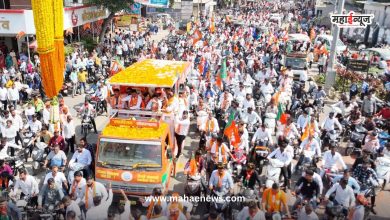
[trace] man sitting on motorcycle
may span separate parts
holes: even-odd
[[[271,83],[270,83],[268,78],[267,77],[264,81],[264,85],[263,83],[260,88],[262,96],[263,96],[265,101],[268,102],[270,101],[271,97],[274,92],[274,89]]]
[[[297,199],[294,205],[293,206],[293,210],[295,210],[299,204],[300,204],[305,201],[308,201],[314,208],[315,209],[320,201],[320,188],[317,182],[313,180],[313,176],[314,172],[312,170],[308,170],[304,173],[306,173],[305,177],[302,177],[297,181],[296,186],[296,192],[295,190],[296,195],[298,195]]]
[[[61,187],[58,186],[53,178],[49,178],[47,181],[47,184],[44,185],[42,190],[38,198],[38,209],[41,209],[43,206],[45,210],[46,210],[50,208],[50,207],[55,208],[61,201],[64,196],[63,192]]]
[[[266,146],[273,145],[273,141],[272,138],[271,133],[267,128],[266,130],[266,125],[263,123],[260,128],[259,127],[253,136],[251,143],[252,147],[256,142],[257,141],[262,140],[266,143],[264,143]]]
[[[362,164],[358,165],[354,170],[353,175],[360,184],[362,190],[363,189],[369,189],[378,184],[378,180],[376,172],[371,168],[370,167],[370,161],[368,160],[364,160]],[[374,192],[372,193],[371,198],[371,212],[375,214],[377,213],[374,209],[376,196],[375,195],[375,190],[373,189]]]
[[[93,105],[88,102],[88,100],[85,100],[84,104],[79,110],[79,114],[83,115],[82,116],[82,118],[86,117],[90,117],[89,118],[93,126],[95,133],[97,134],[96,124],[94,119],[94,115],[96,111],[93,106]]]
[[[234,185],[234,183],[230,173],[229,172],[225,170],[225,165],[221,162],[220,161],[217,165],[217,170],[214,170],[211,175],[209,182],[209,188],[211,191],[215,190],[221,192],[225,191],[228,193],[232,194]]]
[[[333,178],[332,182],[335,184],[338,182],[339,182],[344,179],[347,180],[347,184],[353,189],[355,194],[358,194],[360,191],[360,186],[355,178],[353,178],[350,174],[350,170],[348,169],[344,170],[344,171],[343,175],[340,175]]]
[[[281,190],[280,189],[278,183],[274,183],[271,188],[266,189],[263,193],[261,202],[262,210],[267,213],[265,214],[267,218],[272,218],[276,214],[282,215],[281,214],[283,208],[287,214],[288,217],[291,218],[287,202],[286,193]]]
[[[274,157],[278,160],[282,162],[284,165],[281,169],[281,174],[284,178],[284,186],[287,188],[291,187],[290,186],[290,179],[291,177],[288,170],[291,169],[291,163],[293,156],[291,152],[286,149],[288,146],[288,141],[285,139],[280,138],[278,142],[279,147],[275,149],[272,153],[270,153],[267,157],[268,161]]]
[[[344,216],[348,216],[348,211],[355,203],[355,196],[353,190],[348,184],[348,180],[344,179],[343,179],[338,183],[337,183],[331,187],[328,191],[325,196],[325,202],[329,200],[329,197],[333,194],[335,194],[333,200],[331,204],[328,204],[327,209],[328,209],[335,206],[340,205],[343,207],[342,211],[344,215]]]
[[[206,136],[211,136],[212,133],[218,133],[219,131],[219,127],[217,119],[214,117],[213,116],[212,112],[210,112],[209,111],[207,120],[202,124],[201,125],[199,129],[200,129],[200,131],[204,132]]]
[[[300,136],[300,135],[294,123],[293,124],[293,120],[290,116],[287,121],[287,124],[283,125],[284,124],[280,124],[278,131],[276,135],[277,138],[281,136],[283,136],[289,140],[293,139]]]
[[[175,220],[185,220],[185,219],[189,220],[191,217],[190,213],[191,213],[193,206],[194,205],[190,202],[183,200],[182,202],[180,199],[179,193],[175,192],[176,193],[172,193],[171,198],[172,198],[171,202],[167,205],[167,216]],[[172,218],[172,217],[176,217],[177,218]],[[184,213],[185,210],[185,215]]]
[[[255,169],[255,165],[252,163],[248,163],[246,169],[243,169],[241,172],[240,176],[240,180],[242,179],[242,183],[240,181],[239,183],[240,185],[241,183],[243,187],[251,188],[249,189],[255,190],[255,186],[257,182],[259,185],[259,187],[262,187],[262,183],[260,175],[259,175]]]
[[[248,124],[248,130],[251,132],[255,130],[255,126],[257,123],[261,124],[262,122],[261,118],[260,117],[257,113],[258,112],[253,111],[253,109],[252,107],[248,107],[247,110],[248,111],[241,114],[241,120]]]
[[[200,150],[197,150],[194,157],[188,160],[185,166],[184,170],[184,174],[193,176],[198,175],[204,176],[205,175],[206,167],[206,162],[202,156],[202,154]]]
[[[317,90],[312,93],[314,93],[313,95],[314,103],[312,104],[316,105],[317,105],[317,104],[320,100],[324,100],[326,96],[326,92],[323,90],[322,86],[318,86],[318,89]]]
[[[261,220],[265,220],[265,213],[261,210],[258,207],[256,203],[257,202],[252,201],[250,202],[249,202],[248,206],[244,207],[238,214],[237,219],[248,219]]]
[[[322,178],[327,170],[330,170],[332,172],[336,172],[339,170],[337,166],[339,164],[341,164],[344,170],[347,169],[347,166],[344,161],[340,153],[336,152],[336,149],[334,145],[331,145],[329,146],[330,150],[326,151],[323,156],[322,164],[322,168],[320,174]]]
[[[71,159],[69,162],[69,167],[71,170],[73,166],[76,162],[84,167],[84,168],[82,169],[86,171],[85,176],[88,176],[90,173],[90,167],[92,160],[91,152],[87,149],[85,149],[83,145],[79,144],[76,149],[76,150]],[[79,170],[75,170],[73,171],[77,171]]]
[[[364,150],[370,151],[372,155],[376,155],[374,157],[374,159],[377,154],[380,147],[379,140],[376,132],[369,132],[369,134],[365,137],[364,142],[365,143],[362,147],[363,151]]]
[[[210,151],[211,154],[214,159],[217,159],[217,161],[213,161],[216,163],[221,162],[225,165],[228,161],[228,156],[232,157],[232,155],[229,148],[227,147],[225,143],[223,143],[223,139],[222,137],[218,137],[215,144],[212,147]]]
[[[325,137],[326,133],[331,131],[335,130],[335,126],[337,126],[340,132],[342,131],[342,127],[338,120],[334,117],[335,115],[335,113],[334,112],[330,112],[328,117],[323,121],[320,127],[322,130],[321,140],[323,140]]]
[[[363,150],[362,152],[362,156],[357,158],[352,166],[351,170],[352,172],[359,166],[357,165],[363,164],[365,160],[368,160],[370,164],[370,168],[373,168],[371,169],[376,170],[376,165],[375,160],[372,159],[372,155],[370,151],[366,150]]]
[[[304,110],[301,115],[300,114],[297,120],[297,129],[302,132],[305,128],[305,127],[309,120],[309,112],[305,110]]]
[[[46,158],[43,167],[47,167],[47,166],[50,160],[49,168],[50,167],[55,166],[53,165],[60,167],[62,171],[63,169],[63,167],[66,166],[67,162],[67,157],[64,151],[60,150],[60,147],[57,143],[50,152]]]
[[[314,158],[314,156],[321,157],[321,150],[319,144],[315,138],[314,140],[314,135],[311,133],[309,133],[309,136],[301,143],[300,148],[301,154],[299,160],[297,164],[297,168],[305,162],[307,162],[306,161],[311,163]]]

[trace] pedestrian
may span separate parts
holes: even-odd
[[[67,115],[66,121],[64,121],[63,126],[63,133],[65,140],[67,144],[67,149],[69,152],[69,148],[71,153],[74,153],[75,139],[75,127],[73,119],[71,115]]]
[[[85,70],[87,69],[81,69],[80,67],[78,75],[78,79],[80,90],[80,94],[85,93],[86,93],[86,92],[87,72]]]
[[[178,149],[176,157],[177,160],[180,157],[186,136],[188,135],[190,125],[190,121],[188,115],[188,111],[183,111],[182,117],[181,118],[179,117],[176,118],[176,122],[175,135]]]

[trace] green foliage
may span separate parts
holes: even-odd
[[[315,79],[316,83],[321,85],[325,84],[325,80],[326,78],[324,74],[319,74],[321,75],[317,75]]]
[[[87,1],[89,4],[98,5],[102,6],[108,9],[112,14],[113,11],[113,13],[121,11],[121,10],[129,8],[134,2],[134,0],[87,0]]]
[[[71,55],[74,51],[74,47],[73,46],[69,44],[70,45],[66,45],[64,48],[65,57],[66,56]]]
[[[92,52],[94,48],[98,45],[96,41],[91,37],[85,37],[82,41],[83,44],[85,49],[86,49],[90,52]]]

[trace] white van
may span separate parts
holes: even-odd
[[[325,45],[328,51],[330,51],[333,38],[333,36],[331,35],[327,35],[323,34],[325,35],[318,35],[316,38],[314,43],[317,44],[317,42],[325,42]],[[336,46],[336,51],[337,53],[341,53],[347,48],[345,44],[338,38]]]

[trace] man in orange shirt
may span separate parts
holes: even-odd
[[[262,208],[266,214],[266,218],[268,215],[272,220],[272,216],[276,213],[280,214],[281,216],[282,209],[282,205],[285,210],[288,216],[288,218],[291,218],[291,216],[288,208],[286,195],[283,191],[279,189],[279,185],[276,183],[274,183],[271,188],[264,190],[262,197]]]

